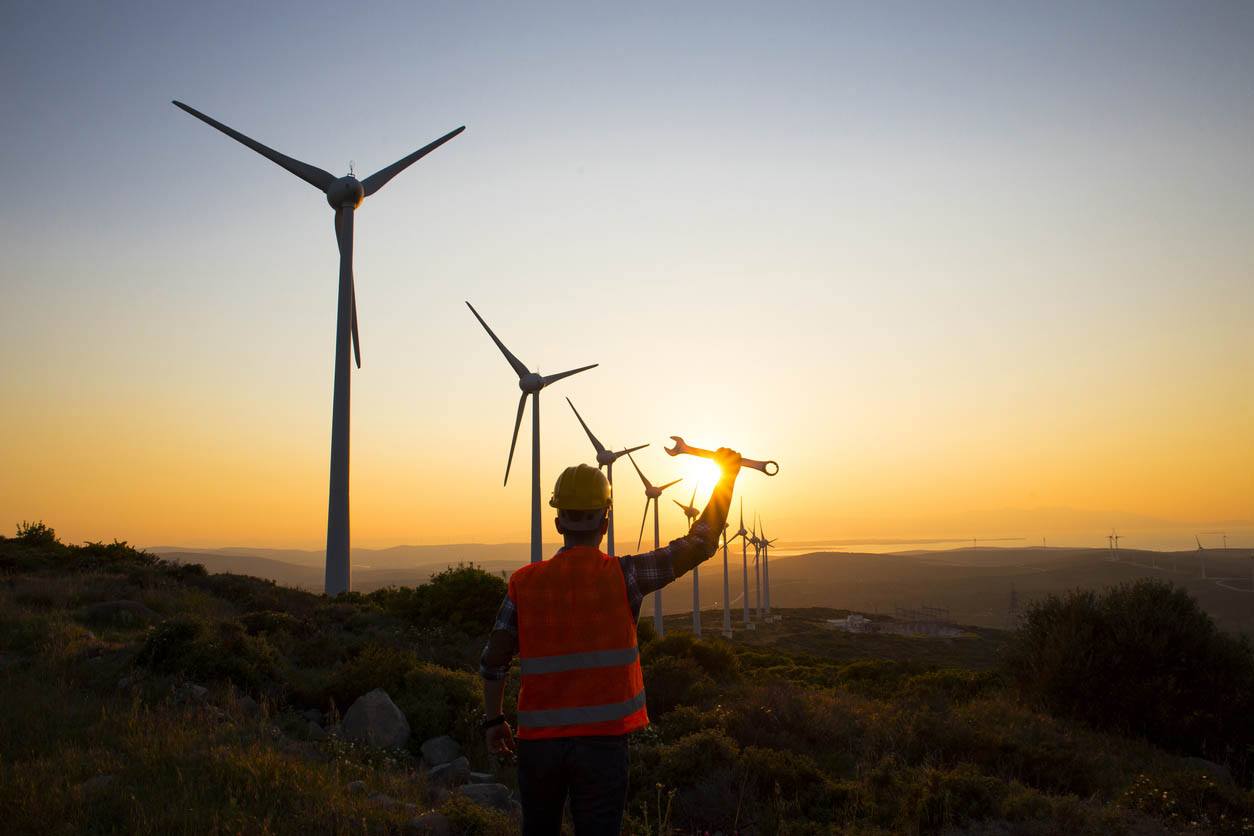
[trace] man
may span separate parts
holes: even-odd
[[[565,543],[553,558],[515,571],[481,659],[485,705],[483,726],[489,751],[504,755],[515,751],[514,733],[502,713],[505,680],[513,655],[519,655],[522,679],[518,702],[518,780],[525,836],[555,836],[560,833],[563,810],[568,796],[577,835],[619,834],[628,790],[627,734],[649,725],[636,638],[636,624],[644,597],[675,580],[715,554],[740,466],[740,454],[724,448],[715,454],[723,473],[705,509],[687,535],[647,554],[614,558],[600,551],[611,503],[609,483],[599,469],[585,465],[565,469],[557,481],[549,504],[558,510],[555,524]]]

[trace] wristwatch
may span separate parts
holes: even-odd
[[[506,723],[506,717],[503,713],[491,718],[485,717],[480,723],[480,729],[484,731],[496,726]]]

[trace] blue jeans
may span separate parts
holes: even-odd
[[[626,803],[628,784],[628,745],[626,736],[593,736],[518,741],[518,784],[523,813],[523,836],[556,836],[560,835],[563,811],[568,795],[576,836],[619,836]]]

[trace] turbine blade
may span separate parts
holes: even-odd
[[[523,393],[520,397],[511,443],[504,482],[507,486],[510,469],[512,465],[512,457],[514,453],[527,396],[527,393]]]
[[[600,364],[593,364],[560,373],[542,377],[542,387],[547,386],[552,383],[581,372],[597,367]]]
[[[739,528],[742,532],[744,530],[743,521],[743,496],[741,496],[740,501],[740,523]]]
[[[409,166],[427,154],[458,135],[465,130],[465,126],[461,126],[391,165],[384,168],[371,175],[362,181],[365,196],[370,196],[379,190],[390,180]]]
[[[520,379],[529,373],[527,367],[514,355],[508,350],[470,303],[466,302],[467,305],[505,357]]]
[[[626,448],[616,453],[616,457],[620,457],[650,446],[649,444],[644,444],[633,447]]]
[[[671,500],[679,507],[682,509],[687,510],[687,506],[677,500]]]
[[[574,406],[569,397],[565,398],[571,407],[584,430],[599,455],[606,450],[590,430]]]
[[[684,480],[682,477],[681,478],[674,480],[659,487],[658,490],[662,491]]]
[[[324,170],[287,156],[268,147],[246,136],[175,99],[172,104],[253,150],[324,192],[336,180],[335,176]]]
[[[352,279],[351,285],[352,301],[351,326],[353,347],[354,351],[356,367],[361,369],[361,355],[358,322],[357,304],[355,294],[355,279]]]
[[[649,509],[649,501],[647,498],[640,532],[638,538],[637,550],[639,550],[642,542],[643,533],[647,520]]]
[[[646,489],[653,487],[649,481],[640,470],[638,466],[634,461],[634,457],[628,454],[628,457],[643,483]]]
[[[695,496],[698,486],[694,483],[694,487],[690,501],[688,505],[692,507],[695,500]]]

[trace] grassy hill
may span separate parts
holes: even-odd
[[[463,567],[442,573],[421,587],[328,598],[257,579],[172,563],[116,543],[66,546],[38,525],[0,542],[0,806],[10,833],[412,833],[415,815],[439,808],[462,834],[516,833],[516,822],[444,792],[428,780],[414,748],[426,737],[448,732],[460,741],[476,769],[493,771],[512,787],[512,768],[489,761],[473,724],[480,707],[475,660],[503,588],[500,576]],[[952,639],[838,634],[820,625],[838,612],[827,608],[778,608],[783,620],[728,640],[687,636],[685,616],[671,616],[664,640],[642,623],[641,642],[653,726],[634,739],[627,833],[824,833],[1075,834],[1246,833],[1254,829],[1254,803],[1242,770],[1233,782],[1222,767],[1170,751],[1042,703],[1024,693],[1007,662],[1022,639],[996,630],[970,628]],[[310,733],[309,711],[331,723],[354,698],[382,686],[404,711],[414,732],[409,749],[376,751]],[[722,613],[711,609],[703,615],[703,629],[716,632]]]

